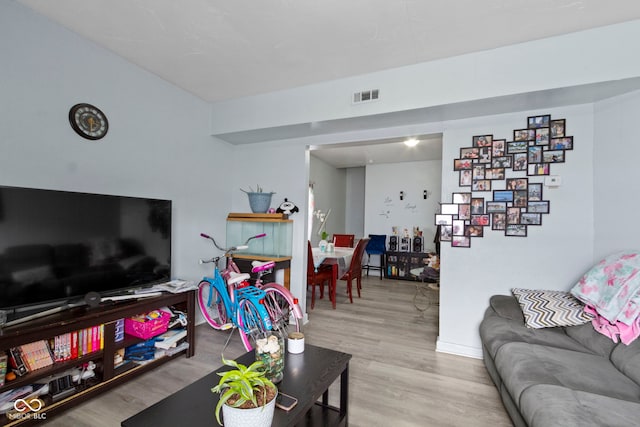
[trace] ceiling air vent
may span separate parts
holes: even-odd
[[[379,99],[379,89],[373,89],[369,90],[366,90],[354,93],[352,99],[352,103],[355,104],[367,102],[375,101]]]

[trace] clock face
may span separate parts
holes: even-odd
[[[108,120],[102,111],[93,105],[82,103],[74,106],[70,109],[69,116],[69,120],[72,127],[78,134],[85,138],[92,140],[97,140],[103,138],[106,134],[108,130]]]

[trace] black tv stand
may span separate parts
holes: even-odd
[[[100,367],[96,383],[89,386],[82,391],[60,401],[45,405],[47,420],[67,409],[131,379],[183,354],[189,357],[194,356],[195,346],[195,290],[178,294],[169,294],[133,300],[102,303],[97,307],[90,307],[85,304],[51,313],[29,321],[5,327],[0,331],[0,352],[5,352],[11,348],[42,340],[48,340],[60,335],[99,325],[104,325],[104,346],[101,350],[90,353],[76,359],[55,363],[51,366],[32,371],[0,387],[0,393],[34,383],[38,380],[61,373],[84,363],[92,361]],[[187,336],[188,348],[172,356],[166,356],[143,364],[118,368],[114,366],[114,355],[118,350],[143,340],[126,335],[124,341],[115,342],[116,322],[120,319],[130,317],[160,308],[165,306],[174,306],[187,314]],[[18,422],[13,421],[11,425],[25,425],[38,421],[26,419]]]

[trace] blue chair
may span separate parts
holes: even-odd
[[[374,235],[370,234],[369,237],[370,239],[367,246],[365,250],[367,254],[367,264],[364,266],[367,272],[367,277],[369,274],[369,270],[372,269],[376,270],[380,270],[380,279],[382,279],[384,272],[385,267],[386,241],[386,235]],[[371,265],[371,255],[377,255],[379,258],[379,265]]]

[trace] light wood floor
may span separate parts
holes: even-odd
[[[416,288],[413,282],[384,280],[372,276],[364,281],[362,298],[354,297],[354,304],[349,304],[343,281],[338,289],[338,309],[333,310],[327,298],[316,301],[315,309],[309,312],[309,323],[303,327],[307,342],[353,354],[350,366],[350,425],[357,427],[384,426],[512,426],[481,360],[434,352],[438,330],[438,305],[429,303],[437,299],[434,291],[421,292],[415,302]],[[189,359],[179,358],[46,422],[47,427],[85,427],[119,426],[120,422],[201,377],[220,366],[220,354],[228,333],[215,331],[206,325],[197,326],[196,356]],[[245,352],[236,332],[225,352],[225,357],[236,357]],[[338,383],[329,391],[332,399],[338,396]]]

